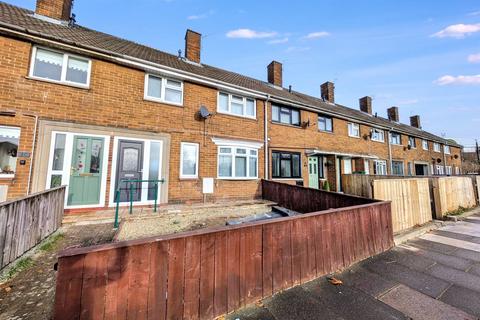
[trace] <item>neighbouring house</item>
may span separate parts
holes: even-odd
[[[372,114],[372,98],[360,98],[358,110],[335,103],[335,88],[332,82],[321,84],[319,97],[313,97],[283,87],[282,63],[274,61],[267,67],[267,82],[203,64],[201,58],[201,34],[187,29],[184,55],[174,55],[80,26],[72,18],[72,0],[37,0],[35,12],[0,2],[0,182],[3,198],[13,198],[60,185],[67,185],[66,209],[101,208],[115,206],[116,190],[120,188],[119,201],[126,202],[130,197],[136,205],[152,204],[156,198],[161,203],[175,203],[257,198],[261,194],[260,178],[272,179],[319,188],[328,180],[331,190],[340,191],[341,174],[354,172],[405,175],[459,174],[461,165],[460,145],[422,130],[419,116],[412,116],[410,125],[400,123],[398,107],[388,108],[388,119]],[[122,187],[123,179],[152,180],[132,190]],[[155,180],[165,180],[155,193]]]

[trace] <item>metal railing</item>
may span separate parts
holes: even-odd
[[[115,213],[114,228],[118,228],[119,224],[119,210],[122,187],[122,184],[126,184],[124,190],[128,190],[129,214],[132,214],[133,210],[133,194],[134,190],[142,190],[141,184],[146,182],[147,183],[154,183],[154,212],[157,212],[158,184],[164,183],[164,179],[157,180],[153,180],[121,179],[119,185],[116,190],[115,195],[116,206]],[[148,186],[147,189],[151,189]],[[140,184],[140,187],[137,186]]]

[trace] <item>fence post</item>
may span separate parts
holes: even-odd
[[[129,213],[132,214],[133,208],[133,186],[131,182],[129,182],[129,196],[130,204]]]
[[[120,189],[118,188],[116,192],[116,206],[115,215],[114,228],[118,228],[119,223],[118,222],[119,211]]]
[[[155,188],[154,203],[154,212],[157,212],[157,205],[158,189],[158,182],[155,182]]]

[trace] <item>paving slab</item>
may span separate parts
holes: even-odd
[[[456,307],[470,314],[480,317],[480,294],[477,292],[455,285],[454,285],[446,290],[446,292],[438,299],[448,304]]]
[[[434,251],[425,250],[405,244],[398,247],[409,251],[413,254],[425,257],[431,259],[436,262],[456,269],[464,271],[470,268],[475,262],[467,259],[445,254]]]
[[[362,265],[369,270],[389,279],[399,282],[434,298],[438,297],[451,285],[448,282],[438,278],[406,267],[395,262],[389,263],[379,260],[381,261],[368,261]]]
[[[369,271],[359,266],[356,266],[343,272],[335,275],[335,277],[343,281],[344,285],[352,286],[362,291],[375,297],[377,297],[381,295],[392,288],[398,285],[398,282],[388,279],[384,278],[377,274]]]
[[[475,264],[477,265],[473,265],[468,271],[468,273],[478,276],[480,276],[480,264]]]
[[[469,218],[464,219],[465,222],[470,223],[480,224],[480,220],[473,219],[469,217]]]
[[[480,252],[464,249],[459,248],[459,249],[454,251],[451,255],[455,256],[471,260],[475,262],[480,262]]]
[[[392,319],[410,319],[399,311],[383,303],[371,296],[357,289],[343,285],[335,286],[330,284],[324,278],[307,283],[303,287],[319,300],[333,309],[335,313],[346,319],[358,320],[360,318],[363,320],[375,320],[380,319],[385,320]]]
[[[469,222],[461,221],[451,225],[449,225],[441,228],[441,230],[459,233],[476,237],[480,237],[480,229],[478,225],[479,224]]]
[[[449,282],[469,289],[480,293],[480,277],[455,269],[438,264],[426,270],[426,273],[430,274],[433,276]]]
[[[433,320],[431,319],[442,320],[467,319],[472,320],[476,319],[476,317],[454,307],[425,295],[403,285],[399,285],[388,292],[380,298],[381,301],[400,311],[413,319],[420,320]]]
[[[234,313],[230,314],[225,317],[226,320],[277,320],[265,307],[261,306],[254,305],[250,305]]]
[[[452,238],[466,241],[476,243],[480,243],[480,237],[471,236],[466,234],[456,232],[448,231],[442,229],[440,230],[436,230],[432,231],[432,233],[438,235]]]
[[[396,262],[400,264],[415,270],[422,271],[430,267],[436,263],[434,260],[424,257],[417,255],[415,255],[411,252],[400,247],[396,247],[391,250],[377,257],[388,262]]]
[[[466,241],[450,238],[433,234],[426,234],[419,237],[422,239],[448,245],[473,251],[480,252],[480,244],[473,243]]]
[[[431,251],[434,251],[446,254],[448,254],[452,253],[458,249],[456,247],[439,243],[434,242],[418,238],[407,242],[407,244],[412,246]]]

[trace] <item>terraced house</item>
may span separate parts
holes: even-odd
[[[267,81],[258,80],[203,64],[201,58],[201,34],[190,30],[186,31],[184,55],[174,55],[77,25],[71,17],[72,0],[38,0],[34,11],[0,2],[0,181],[3,198],[13,198],[63,184],[68,185],[66,205],[69,209],[100,208],[114,206],[116,189],[122,189],[118,199],[123,202],[132,197],[136,205],[148,205],[156,199],[162,203],[256,198],[260,193],[259,178],[272,179],[319,188],[328,180],[332,190],[340,190],[341,174],[360,171],[370,174],[422,175],[439,174],[459,174],[461,145],[421,130],[419,116],[411,117],[411,125],[399,124],[399,112],[397,107],[388,108],[388,119],[372,114],[372,100],[368,97],[361,98],[359,108],[349,108],[335,103],[334,83],[323,83],[318,97],[310,96],[282,87],[282,64],[274,61],[267,67]],[[123,190],[121,185],[124,179],[151,181],[138,184],[133,190]],[[153,186],[160,179],[164,180],[157,192]]]

